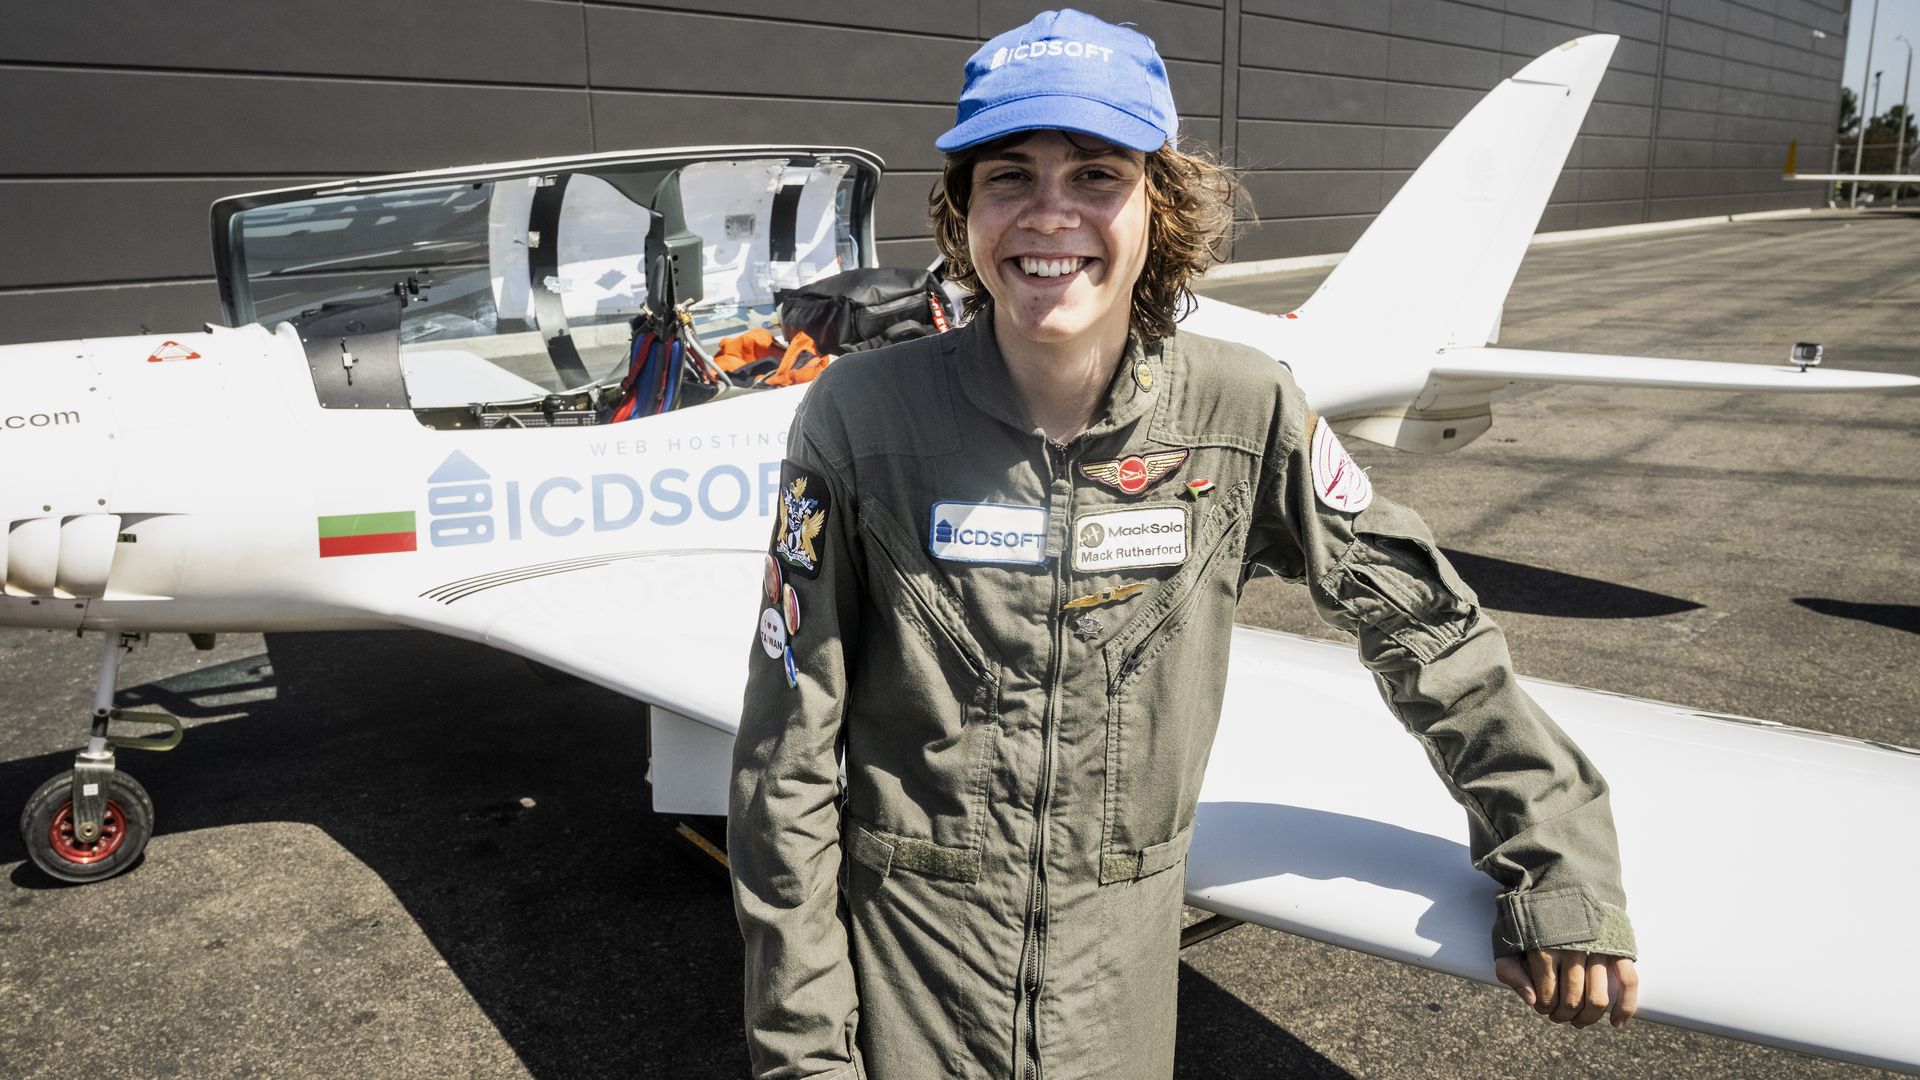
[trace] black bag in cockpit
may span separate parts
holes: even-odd
[[[788,337],[801,332],[810,335],[821,354],[842,355],[942,332],[954,324],[938,279],[929,271],[892,268],[871,268],[847,271],[777,295],[783,332]]]

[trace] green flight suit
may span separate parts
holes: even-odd
[[[990,309],[954,332],[839,360],[812,387],[793,426],[734,765],[728,842],[746,951],[746,1021],[755,1077],[1165,1080],[1172,1071],[1184,858],[1222,702],[1230,628],[1243,582],[1259,567],[1307,584],[1324,619],[1352,632],[1391,709],[1420,740],[1469,819],[1474,863],[1507,890],[1496,905],[1495,951],[1566,945],[1632,955],[1607,790],[1596,770],[1516,684],[1503,638],[1411,512],[1377,496],[1355,516],[1315,497],[1308,405],[1285,367],[1249,348],[1181,333],[1156,346],[1129,345],[1093,427],[1065,446],[1050,443],[1030,420],[993,340]],[[1129,495],[1152,471],[1123,458],[1164,465],[1184,452],[1169,474]]]

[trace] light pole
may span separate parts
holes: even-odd
[[[1903,94],[1901,112],[1898,123],[1898,131],[1893,171],[1897,174],[1904,173],[1905,150],[1904,137],[1909,118],[1908,106],[1913,56],[1913,45],[1904,35],[1896,35],[1896,40],[1905,44],[1909,50],[1903,83]],[[1893,187],[1892,205],[1897,207],[1903,185],[1896,181]]]
[[[1856,142],[1856,153],[1854,174],[1856,177],[1862,172],[1862,158],[1867,122],[1865,111],[1868,75],[1871,71],[1873,40],[1877,27],[1877,14],[1880,0],[1874,0],[1870,21],[1867,51],[1860,102],[1863,114],[1860,121],[1860,127]],[[1859,181],[1855,179],[1850,185],[1849,202],[1850,208],[1857,207],[1857,200]]]

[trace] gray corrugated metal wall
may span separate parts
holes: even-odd
[[[0,16],[0,188],[0,342],[179,328],[219,317],[210,277],[206,207],[216,196],[334,177],[639,146],[788,140],[865,145],[884,156],[892,170],[877,212],[882,258],[901,264],[927,261],[923,201],[938,159],[930,140],[949,123],[962,62],[979,41],[1032,15],[1033,0],[650,0],[644,3],[562,0],[64,0],[57,4],[10,4]],[[1241,260],[1345,249],[1449,127],[1496,81],[1562,40],[1596,29],[1624,37],[1541,228],[1558,229],[1817,203],[1819,190],[1783,186],[1777,172],[1789,138],[1811,164],[1826,161],[1837,109],[1848,0],[1081,0],[1088,11],[1141,26],[1166,55],[1189,137],[1233,148],[1262,220],[1237,245]]]

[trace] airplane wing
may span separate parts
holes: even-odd
[[[392,614],[405,625],[479,642],[516,654],[696,721],[730,736],[737,730],[765,551],[662,551],[656,550],[499,567],[498,571],[444,582],[410,599]]]
[[[1920,752],[1525,678],[1530,692],[1592,758],[1611,785],[1631,915],[1643,955],[1642,1018],[1901,1071],[1920,1072],[1920,1035],[1899,1003],[1857,976],[1857,965],[1905,971],[1920,962],[1920,946],[1907,931],[1920,882],[1920,850],[1905,833],[1920,816]],[[1237,626],[1222,720],[1203,788],[1188,865],[1187,902],[1221,914],[1482,982],[1493,983],[1490,934],[1496,885],[1469,865],[1465,813],[1446,795],[1423,751],[1380,702],[1371,675],[1352,659],[1352,647]]]
[[[1750,390],[1768,392],[1853,392],[1878,389],[1901,390],[1920,387],[1920,378],[1893,373],[1756,364],[1484,347],[1446,349],[1433,364],[1431,378],[1446,383],[1516,382],[1558,384],[1614,385],[1682,389]]]
[[[1522,682],[1597,763],[1612,787],[1631,913],[1644,957],[1644,1019],[1887,1068],[1920,1071],[1920,1036],[1882,981],[1854,977],[1864,943],[1881,970],[1920,967],[1920,947],[1906,931],[1920,883],[1920,849],[1894,834],[1920,817],[1920,753],[1539,680]],[[1465,815],[1434,776],[1423,749],[1400,728],[1349,646],[1236,626],[1225,703],[1188,858],[1187,902],[1206,910],[1481,982],[1493,982],[1490,932],[1496,884],[1470,866]],[[656,810],[721,814],[765,557],[762,551],[637,553],[503,568],[429,588],[395,615],[411,625],[491,644],[654,705],[651,766]]]
[[[1202,296],[1182,324],[1186,331],[1251,344],[1291,367],[1302,388],[1339,433],[1413,453],[1445,453],[1467,445],[1492,427],[1492,401],[1511,383],[1568,383],[1780,392],[1890,390],[1920,387],[1920,378],[1897,374],[1626,356],[1590,355],[1495,348],[1508,292],[1618,40],[1613,35],[1588,35],[1551,50],[1496,87],[1445,137],[1303,305],[1276,318]]]
[[[1841,174],[1837,173],[1821,174],[1787,173],[1782,176],[1783,180],[1794,181],[1849,182],[1872,183],[1903,183],[1920,184],[1920,174]]]
[[[1781,179],[1790,181],[1854,182],[1875,183],[1911,183],[1920,184],[1920,173],[1892,174],[1843,174],[1839,173],[1819,174],[1806,174],[1797,172],[1797,140],[1791,140]]]
[[[404,625],[480,642],[611,689],[648,705],[648,778],[653,810],[663,813],[726,816],[733,740],[738,726],[766,562],[766,551],[707,550],[619,553],[513,566],[442,583],[423,591],[390,614]]]

